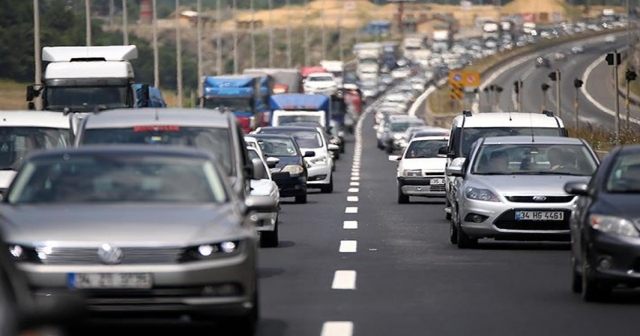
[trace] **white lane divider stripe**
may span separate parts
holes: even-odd
[[[351,179],[353,181],[359,181],[360,179],[360,177],[358,176],[352,176]]]
[[[350,186],[359,186],[360,185],[359,182],[350,182]]]
[[[359,200],[358,196],[348,196],[347,199],[348,202],[358,202]]]
[[[353,253],[357,252],[357,241],[355,240],[341,240],[339,248],[339,252],[344,253]]]
[[[349,188],[348,191],[350,193],[357,193],[359,192],[359,188]]]
[[[356,286],[356,271],[350,270],[339,270],[335,272],[332,284],[332,289],[355,290]]]
[[[345,321],[329,321],[324,323],[321,332],[321,336],[352,336],[353,332],[353,322]]]
[[[344,221],[343,224],[343,228],[346,229],[357,229],[358,227],[358,222],[356,221]]]
[[[358,213],[358,207],[346,207],[345,212],[346,213]]]

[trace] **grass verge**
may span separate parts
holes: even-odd
[[[569,129],[569,136],[586,140],[595,151],[608,151],[616,146],[615,135],[610,129],[606,129],[598,126],[591,125],[587,125],[576,129],[573,128]],[[627,129],[623,123],[620,138],[620,145],[640,143],[640,128],[633,125]]]

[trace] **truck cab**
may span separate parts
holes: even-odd
[[[203,83],[203,96],[201,100],[201,107],[207,109],[228,109],[235,115],[239,122],[244,133],[249,133],[261,126],[263,119],[259,101],[261,96],[261,83],[260,78],[249,75],[230,75],[226,76],[215,76],[205,77]]]
[[[332,112],[331,100],[329,96],[322,94],[282,94],[272,96],[270,100],[271,117],[270,126],[279,126],[287,124],[305,122],[315,123],[324,128],[328,131],[330,127]]]

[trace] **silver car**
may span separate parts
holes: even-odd
[[[483,138],[474,143],[470,156],[462,165],[450,165],[447,169],[447,173],[455,178],[452,188],[452,214],[450,235],[451,242],[461,248],[473,247],[479,238],[490,238],[510,240],[569,240],[569,217],[575,203],[575,197],[567,194],[562,187],[568,181],[587,181],[597,168],[599,162],[595,153],[585,141],[580,139],[559,137],[549,137],[513,136]]]
[[[254,211],[271,212],[277,209],[273,199],[267,196],[249,196],[243,201],[233,192],[222,169],[209,154],[188,148],[141,146],[89,146],[82,148],[41,152],[31,155],[18,173],[0,206],[3,215],[0,221],[10,253],[22,271],[26,273],[30,287],[36,296],[51,296],[75,293],[84,297],[90,312],[100,317],[106,314],[125,313],[127,317],[159,313],[191,316],[195,320],[225,317],[227,322],[236,322],[242,334],[253,335],[258,316],[258,290],[256,269],[257,235],[250,217]]]

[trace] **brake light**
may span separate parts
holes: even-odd
[[[243,118],[238,118],[238,120],[242,128],[249,128],[251,123],[250,119],[246,117],[241,117]]]
[[[169,125],[153,125],[149,126],[137,126],[133,127],[133,131],[135,132],[156,131],[179,131],[180,127],[179,126]]]

